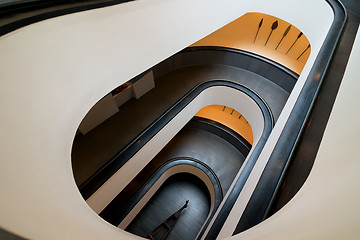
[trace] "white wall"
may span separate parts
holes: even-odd
[[[139,0],[130,3],[54,18],[19,29],[0,38],[0,108],[1,112],[0,125],[1,138],[0,143],[0,187],[1,191],[0,206],[0,226],[5,229],[31,239],[130,239],[130,235],[106,223],[91,210],[78,192],[72,173],[70,154],[73,140],[77,127],[90,108],[100,99],[112,89],[169,56],[249,11],[264,12],[281,18],[295,25],[305,33],[312,45],[312,53],[297,86],[300,86],[305,78],[324,38],[332,18],[331,10],[324,1],[303,0],[299,1],[276,0],[278,1],[254,0],[248,2],[236,0],[153,0],[149,1]],[[279,133],[300,87],[297,87],[278,121],[279,126],[275,132],[272,141],[276,141],[276,131]]]

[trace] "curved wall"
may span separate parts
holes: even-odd
[[[244,14],[248,12],[262,12],[277,16],[295,25],[305,33],[312,46],[312,52],[301,76],[269,140],[269,148],[265,149],[262,158],[266,158],[277,138],[326,35],[332,20],[332,11],[325,1],[290,1],[282,0],[274,1],[202,0],[197,1],[183,0],[170,1],[160,0],[137,1],[105,8],[58,17],[24,27],[1,37],[0,42],[0,108],[2,112],[1,127],[1,157],[0,178],[2,194],[0,202],[1,213],[0,226],[6,230],[31,239],[130,239],[134,237],[106,223],[91,210],[82,198],[73,179],[70,156],[71,152],[71,144],[78,125],[88,111],[98,100],[112,89],[162,60]]]

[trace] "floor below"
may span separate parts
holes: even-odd
[[[127,231],[142,237],[146,237],[154,229],[184,205],[187,199],[189,203],[187,208],[183,210],[178,220],[166,239],[169,240],[193,240],[199,232],[209,213],[210,207],[210,198],[206,186],[197,178],[188,174],[178,174],[168,179],[156,193],[142,210],[126,229]]]

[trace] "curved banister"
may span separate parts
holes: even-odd
[[[302,133],[305,128],[310,113],[317,99],[318,92],[321,86],[334,52],[343,30],[347,18],[347,14],[343,5],[337,0],[327,0],[334,12],[334,20],[323,44],[298,98],[293,108],[273,151],[264,170],[248,204],[233,234],[241,232],[253,226],[269,217],[269,211],[276,195],[285,173],[291,161],[292,156],[297,145],[301,144],[299,140]]]
[[[235,181],[234,187],[230,191],[221,208],[220,213],[215,216],[215,221],[211,228],[220,231],[229,213],[233,207],[253,168],[271,132],[274,122],[270,109],[264,101],[255,93],[249,89],[237,83],[224,80],[212,80],[200,84],[189,92],[161,117],[150,126],[139,136],[135,139],[120,153],[110,162],[99,171],[90,179],[85,184],[80,190],[84,198],[89,197],[119,169],[139,150],[172,119],[203,91],[208,88],[216,86],[226,86],[241,91],[253,99],[261,111],[264,119],[264,128],[260,138],[257,143],[252,152],[248,157],[242,170],[239,177]],[[204,234],[205,228],[200,234]]]
[[[242,56],[247,56],[260,64],[257,69],[264,63],[269,66],[273,67],[274,70],[266,71],[267,75],[265,76],[260,72],[258,72],[262,69],[254,70],[254,73],[262,76],[266,78],[270,81],[275,82],[277,78],[281,78],[286,81],[293,82],[289,85],[291,85],[296,82],[298,75],[291,75],[291,71],[272,61],[268,59],[264,59],[260,56],[255,54],[248,53],[241,50],[227,48],[221,47],[194,47],[186,49],[171,57],[158,64],[151,69],[153,71],[155,79],[159,79],[162,75],[174,70],[175,69],[184,67],[182,64],[184,63],[183,54],[190,52],[198,54],[199,53],[203,53],[205,51],[214,53],[216,57],[217,54],[222,52],[219,50],[224,50],[225,54],[229,54],[234,58],[240,57],[242,60],[239,62],[246,61],[246,59],[242,59]],[[90,180],[93,176],[88,176],[88,179],[78,185],[80,189],[84,189],[84,186],[87,185]],[[194,64],[203,64],[199,61],[204,61],[204,57],[191,63],[185,61],[187,65],[186,66]],[[133,134],[129,140],[134,139],[142,133],[139,131]],[[106,165],[113,160],[109,159],[105,159],[103,160],[110,160],[104,164],[101,168],[106,168]],[[121,146],[118,151],[121,151],[131,143]],[[155,120],[162,116],[158,115],[153,118],[150,122]],[[116,157],[119,153],[114,152],[112,159]],[[135,80],[144,74],[143,73],[138,76],[133,79]],[[90,195],[84,194],[82,195],[86,198]],[[189,59],[185,55],[185,60]],[[265,102],[269,100],[269,98],[265,100]],[[278,115],[275,115],[275,119],[276,119]],[[81,190],[82,194],[85,191]],[[291,91],[292,87],[288,89]],[[237,66],[241,68],[243,66]],[[250,71],[250,69],[244,69]],[[234,81],[238,81],[235,78]],[[98,171],[102,171],[100,168]],[[258,93],[261,95],[261,92]],[[73,161],[77,159],[73,159]],[[97,174],[96,172],[93,174]]]
[[[187,165],[197,166],[201,170],[208,175],[209,178],[212,182],[216,191],[218,191],[217,196],[222,196],[216,201],[216,209],[223,197],[223,189],[221,185],[221,182],[215,172],[203,162],[193,158],[185,157],[175,157],[163,163],[144,168],[143,171],[146,172],[146,176],[139,174],[133,181],[137,183],[130,187],[132,193],[134,187],[136,192],[134,195],[125,190],[125,189],[116,196],[111,202],[100,214],[101,217],[116,226],[117,226],[139,201],[161,175],[175,164],[186,164],[182,162],[185,160]],[[205,118],[199,117],[194,117],[190,122],[189,127],[203,130],[216,135],[222,138],[234,147],[245,156],[249,153],[251,146],[243,137],[231,129],[221,124]]]
[[[104,1],[98,0],[87,0],[83,1],[61,0],[44,1],[40,0],[29,0],[27,1],[22,1],[0,5],[0,36],[25,26],[48,19],[64,15],[110,6],[128,2],[135,0],[108,0]]]
[[[192,166],[198,169],[204,173],[210,180],[213,186],[215,195],[214,198],[214,207],[213,212],[218,208],[223,198],[223,194],[221,185],[220,181],[216,175],[210,167],[204,163],[196,159],[187,157],[180,157],[171,159],[166,162],[157,169],[156,171],[150,178],[137,192],[128,202],[125,206],[119,206],[117,203],[116,198],[99,214],[102,218],[106,220],[110,223],[116,226],[119,225],[135,206],[145,195],[157,181],[160,177],[170,169],[176,166],[183,165]]]
[[[253,154],[257,155],[260,154],[262,148],[271,130],[274,123],[273,117],[270,109],[264,101],[255,93],[251,90],[237,83],[224,80],[212,80],[200,84],[191,90],[184,96],[166,112],[146,129],[137,137],[131,142],[118,154],[111,160],[101,168],[91,177],[78,188],[85,199],[89,198],[95,191],[99,188],[119,169],[138,151],[173,118],[181,111],[197,96],[204,90],[210,87],[217,86],[227,86],[241,91],[246,94],[254,100],[260,108],[263,114],[265,124],[264,131],[260,139],[258,144],[255,148]]]
[[[210,50],[228,52],[245,55],[268,64],[272,65],[272,66],[277,68],[289,75],[295,79],[296,79],[300,76],[297,73],[286,67],[266,57],[247,51],[234,48],[219,46],[193,46],[185,49],[180,52],[181,53],[191,52],[196,51],[201,51]]]
[[[199,124],[203,126],[205,125],[210,126],[206,128],[202,127],[199,128],[201,128],[208,132],[212,133],[219,136],[228,142],[237,149],[245,156],[249,153],[252,147],[252,145],[242,136],[238,133],[232,129],[216,121],[202,117],[194,116],[192,120],[192,124],[193,126]]]
[[[170,72],[180,68],[197,65],[212,64],[219,64],[229,66],[231,66],[242,69],[255,73],[274,83],[288,93],[291,92],[299,76],[299,75],[286,67],[268,58],[249,52],[243,50],[226,47],[214,46],[196,46],[192,47],[188,47],[158,64],[152,68],[155,78],[158,78]]]

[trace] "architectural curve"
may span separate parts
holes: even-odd
[[[44,239],[59,236],[68,239],[91,238],[95,239],[103,237],[116,239],[129,236],[105,223],[90,211],[77,192],[71,174],[70,158],[71,140],[81,118],[97,99],[119,83],[114,76],[128,79],[174,52],[234,19],[235,15],[256,7],[251,4],[238,6],[235,1],[228,1],[234,3],[233,9],[222,7],[219,2],[212,5],[216,11],[209,7],[211,18],[205,18],[213,24],[203,25],[200,18],[193,26],[186,22],[184,24],[199,34],[192,35],[186,40],[180,39],[178,45],[166,46],[164,51],[152,59],[146,59],[136,67],[130,69],[123,75],[104,64],[102,68],[108,74],[81,74],[84,69],[95,69],[96,64],[90,60],[79,56],[91,49],[95,41],[108,42],[101,38],[88,38],[89,42],[83,43],[78,36],[88,36],[83,29],[100,30],[96,28],[77,28],[73,23],[81,17],[58,18],[32,25],[1,37],[0,48],[3,56],[10,56],[10,58],[1,57],[4,63],[1,68],[2,79],[6,80],[6,84],[1,93],[1,107],[4,113],[2,131],[9,139],[0,141],[4,149],[1,157],[7,161],[0,175],[4,185],[4,197],[1,201],[1,206],[13,206],[15,200],[20,202],[18,210],[3,208],[1,227],[7,230],[29,238]],[[324,13],[325,17],[318,22],[319,26],[311,26],[319,31],[318,35],[310,34],[311,40],[315,42],[312,55],[299,80],[305,79],[312,64],[319,64],[315,60],[327,28],[328,14]],[[58,28],[65,35],[75,32],[63,27],[69,23],[78,35],[73,35],[75,42],[65,41],[52,31],[47,30]],[[290,17],[291,13],[285,13],[280,9],[276,11],[267,5],[257,7],[264,12],[276,12],[281,15]],[[9,181],[15,171],[23,176],[27,182]],[[64,51],[64,41],[76,45],[81,42],[79,49],[70,47],[71,53]],[[287,119],[286,113],[296,94],[294,93],[280,118],[280,123]],[[319,12],[325,6],[315,1],[312,6]],[[109,63],[117,59],[105,48]],[[58,127],[60,131],[54,130],[48,122],[62,123]],[[71,68],[80,60],[85,60],[83,66],[77,65],[79,69]],[[20,114],[16,113],[11,103],[18,103]],[[181,3],[172,8],[182,13]],[[221,12],[228,9],[227,16],[212,14]],[[55,43],[59,52],[49,47],[49,43]],[[78,89],[76,98],[70,86]],[[22,46],[21,41],[27,39],[28,46]],[[22,68],[21,72],[14,69],[15,64]],[[101,20],[96,22],[101,26],[104,16],[99,16]],[[58,90],[49,94],[45,92],[54,88]],[[299,20],[298,22],[310,30],[309,26]],[[66,222],[65,216],[77,223]],[[60,217],[56,222],[48,216]],[[29,103],[23,108],[19,101]],[[33,90],[35,97],[24,89]],[[30,164],[19,159],[31,159]],[[37,231],[40,227],[49,231],[43,232]],[[98,77],[102,80],[103,85],[94,79]],[[12,182],[11,188],[5,186],[7,182]],[[81,22],[85,20],[87,14],[83,14]],[[65,110],[61,106],[73,106]],[[21,151],[16,147],[20,145],[24,147]],[[38,189],[43,189],[47,194],[46,196]],[[134,5],[143,6],[143,1]],[[34,55],[38,62],[32,62]],[[87,83],[86,90],[80,90]],[[50,108],[50,115],[44,114]],[[271,137],[271,141],[276,141],[276,137]],[[48,169],[46,173],[38,169]],[[164,32],[172,33],[171,28]],[[149,49],[156,45],[148,44]],[[190,20],[193,15],[188,11]],[[44,71],[51,68],[53,72]],[[39,173],[35,176],[29,172]],[[93,56],[104,56],[98,53]],[[112,38],[110,42],[120,38]],[[46,214],[44,208],[50,210]],[[277,131],[282,128],[275,126]],[[49,99],[44,104],[43,99]],[[60,98],[67,95],[67,99]],[[27,201],[20,201],[23,197]],[[70,101],[75,99],[75,104]],[[48,179],[47,184],[43,179]],[[103,33],[107,33],[103,27]],[[139,56],[135,53],[135,59]],[[32,139],[36,135],[36,141]],[[110,13],[107,17],[112,18]],[[185,32],[180,30],[181,35]],[[69,161],[64,163],[64,159]]]

